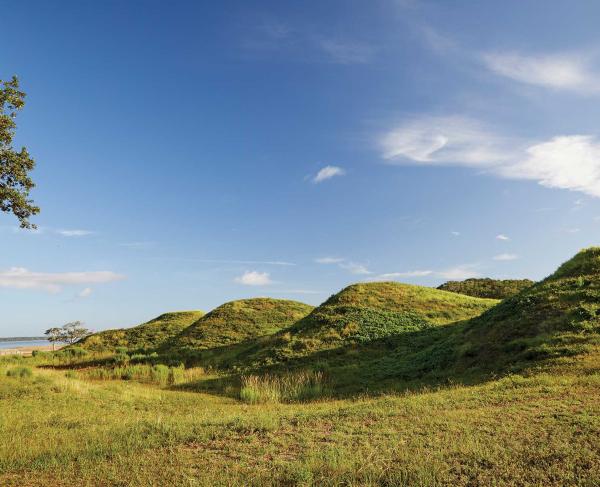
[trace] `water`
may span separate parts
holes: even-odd
[[[51,343],[46,340],[30,340],[28,341],[0,341],[0,349],[10,349],[20,347],[41,346],[50,345]]]

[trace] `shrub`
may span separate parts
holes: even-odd
[[[124,353],[117,353],[112,359],[113,363],[117,365],[125,364],[129,362],[129,358],[130,359],[128,355]]]
[[[10,377],[21,378],[28,378],[32,376],[33,374],[31,368],[22,366],[20,367],[15,367],[6,371],[6,376]]]

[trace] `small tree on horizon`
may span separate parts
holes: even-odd
[[[55,346],[56,342],[63,342],[62,337],[63,339],[62,333],[62,329],[58,327],[54,327],[50,328],[45,331],[45,335],[47,336],[47,340],[52,343],[53,348],[53,352],[55,350]]]
[[[90,330],[84,327],[82,321],[75,321],[63,325],[62,329],[65,337],[65,341],[71,345],[91,334]]]
[[[84,327],[82,321],[75,321],[66,324],[61,327],[53,327],[46,330],[45,335],[49,338],[47,338],[53,345],[53,350],[55,350],[55,342],[67,343],[71,345],[91,334],[90,330]]]

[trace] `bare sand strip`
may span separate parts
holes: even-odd
[[[0,356],[9,355],[15,355],[30,356],[34,350],[41,351],[53,351],[53,345],[41,345],[39,346],[32,346],[18,347],[7,349],[0,349]],[[62,345],[55,345],[54,350],[62,349]]]

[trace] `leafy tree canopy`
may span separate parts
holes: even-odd
[[[45,334],[50,342],[60,342],[72,344],[88,336],[91,332],[83,326],[83,323],[79,321],[75,321],[66,324],[61,327],[54,327],[46,330]]]
[[[35,166],[35,162],[30,156],[25,146],[19,150],[15,150],[12,145],[16,127],[15,117],[18,111],[23,108],[24,104],[25,93],[19,90],[19,81],[14,75],[10,81],[0,81],[0,211],[14,214],[19,219],[21,228],[36,228],[29,221],[30,217],[39,213],[39,209],[29,197],[29,192],[35,185],[29,175]]]

